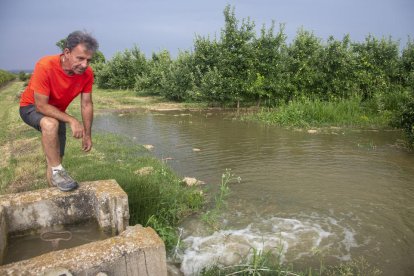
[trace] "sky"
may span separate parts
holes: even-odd
[[[154,0],[150,1],[134,0],[118,0],[114,1],[96,0],[0,0],[0,69],[11,70],[31,70],[42,56],[60,53],[55,43],[75,30],[86,30],[97,38],[101,51],[108,60],[116,53],[136,46],[149,57],[152,53],[167,49],[174,57],[179,51],[193,50],[194,40],[197,35],[207,37],[219,36],[224,24],[223,10],[228,5],[234,6],[236,16],[240,21],[244,18],[248,18],[256,24],[258,32],[264,23],[268,28],[274,20],[278,31],[279,24],[284,24],[288,42],[292,41],[300,28],[311,31],[324,42],[331,35],[340,40],[348,33],[353,41],[363,41],[367,35],[371,34],[378,38],[389,37],[399,42],[402,48],[407,42],[409,37],[414,40],[414,0],[260,0],[173,0]]]

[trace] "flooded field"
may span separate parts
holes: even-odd
[[[311,133],[304,130],[288,130],[276,127],[233,120],[229,114],[208,112],[140,112],[128,114],[111,114],[96,116],[94,129],[129,136],[135,143],[153,145],[152,154],[165,161],[181,176],[194,177],[206,183],[205,189],[212,193],[217,190],[223,172],[228,169],[241,178],[241,183],[230,183],[231,193],[227,199],[227,208],[220,220],[221,230],[213,232],[201,222],[199,217],[191,217],[183,223],[183,241],[186,247],[180,256],[182,262],[181,269],[186,275],[196,274],[202,267],[216,262],[227,265],[237,263],[243,255],[251,252],[251,248],[272,250],[281,254],[282,261],[294,264],[296,268],[317,267],[321,259],[328,265],[363,257],[372,265],[383,271],[385,275],[410,275],[414,269],[414,156],[395,145],[402,135],[397,131],[385,131],[330,128]]]

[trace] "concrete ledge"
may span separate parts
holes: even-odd
[[[101,272],[111,275],[140,276],[144,275],[153,276],[166,276],[167,274],[165,249],[164,244],[153,229],[137,225],[128,228],[121,234],[112,238],[87,244],[70,249],[63,250],[52,252],[27,260],[14,263],[0,267],[0,275],[50,275],[47,273],[52,273],[52,275],[71,275],[67,273],[65,274],[56,271],[68,270],[73,275],[96,275]]]
[[[0,227],[3,228],[2,224],[4,219],[7,230],[7,233],[11,233],[46,228],[55,225],[70,224],[93,218],[97,220],[102,230],[116,234],[120,233],[124,231],[129,221],[128,197],[115,180],[104,180],[98,181],[80,183],[79,188],[70,192],[62,192],[56,188],[51,188],[0,196],[0,207],[5,209],[0,211]]]

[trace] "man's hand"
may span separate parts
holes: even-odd
[[[92,141],[91,136],[85,135],[84,133],[82,141],[82,150],[86,152],[89,152],[91,150],[92,146]]]
[[[75,119],[74,119],[69,122],[72,131],[72,135],[73,137],[78,139],[83,137],[84,132],[84,128],[82,124],[78,121]]]

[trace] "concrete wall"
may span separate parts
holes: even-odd
[[[78,189],[70,192],[62,192],[56,188],[51,188],[0,196],[0,204],[4,209],[3,215],[5,216],[8,234],[12,233],[45,228],[55,225],[72,224],[84,220],[95,218],[98,222],[102,230],[116,234],[122,232],[128,224],[129,220],[129,211],[127,194],[122,190],[115,180],[104,180],[106,181],[87,182],[81,183]]]
[[[101,272],[107,275],[122,276],[167,276],[165,247],[163,242],[153,229],[137,225],[129,227],[119,235],[109,239],[90,243],[70,249],[55,251],[30,259],[6,265],[0,267],[0,275],[71,275],[94,276]]]
[[[50,227],[58,225],[72,224],[93,218],[97,220],[102,230],[118,236],[103,240],[89,243],[69,249],[55,251],[22,261],[0,266],[0,275],[126,275],[140,275],[162,276],[167,275],[165,245],[153,229],[140,226],[129,226],[129,211],[127,195],[113,179],[104,181],[86,182],[80,184],[78,189],[68,192],[62,192],[55,188],[51,188],[15,194],[11,194],[0,196],[0,261],[2,260],[7,244],[7,236],[13,233],[40,232]]]

